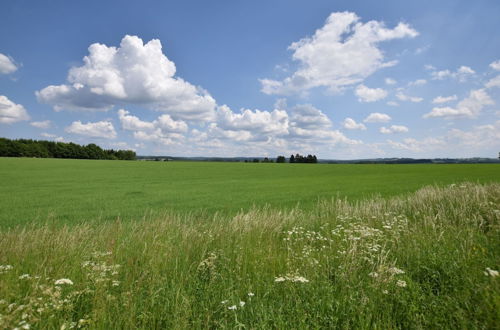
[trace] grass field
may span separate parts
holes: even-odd
[[[500,181],[500,168],[497,164],[461,165],[373,165],[277,164],[186,162],[143,162],[43,159],[0,158],[0,227],[8,227],[30,223],[82,223],[90,221],[139,219],[146,215],[153,217],[169,211],[184,213],[189,212],[213,214],[219,212],[232,216],[242,209],[247,211],[254,205],[260,207],[266,205],[277,208],[292,208],[299,204],[302,210],[312,210],[319,200],[337,197],[359,200],[376,196],[389,197],[415,191],[423,186],[432,184],[445,185],[467,181],[484,183]]]
[[[45,225],[21,227],[0,231],[0,329],[41,329],[213,329],[217,328],[292,329],[497,329],[500,322],[500,183],[484,185],[463,183],[445,187],[428,187],[400,197],[366,199],[354,202],[330,199],[319,203],[310,210],[295,208],[287,211],[259,207],[233,216],[219,215],[201,217],[190,214],[166,215],[134,221],[93,222],[60,226]],[[188,166],[192,164],[138,164],[152,169]],[[387,167],[363,167],[364,171],[376,171]],[[137,168],[135,163],[115,166]],[[249,167],[255,174],[257,167]],[[108,164],[94,163],[100,167]]]

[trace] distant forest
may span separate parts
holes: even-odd
[[[48,158],[93,159],[116,160],[136,160],[136,153],[131,150],[115,150],[111,149],[105,150],[95,144],[90,144],[83,146],[78,144],[40,140],[22,139],[12,140],[5,138],[0,138],[0,157],[25,157]]]

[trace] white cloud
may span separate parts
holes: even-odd
[[[399,91],[396,95],[397,98],[401,101],[408,101],[416,103],[423,101],[423,98],[419,97],[415,97],[409,96],[405,94],[401,91]]]
[[[377,113],[370,113],[364,120],[364,122],[369,123],[383,123],[387,122],[391,120],[391,118],[389,115],[381,113],[375,112]]]
[[[391,126],[387,128],[385,127],[381,127],[379,131],[384,134],[404,133],[405,133],[409,131],[409,130],[406,126],[400,125],[391,125]]]
[[[11,58],[1,53],[0,54],[0,74],[9,74],[15,72],[18,68],[14,62]]]
[[[418,32],[405,23],[400,23],[393,29],[387,29],[382,22],[374,21],[362,23],[356,14],[349,12],[337,12],[331,14],[322,28],[318,29],[312,37],[307,37],[291,44],[288,48],[293,51],[293,59],[299,62],[299,69],[290,76],[281,81],[266,79],[261,80],[262,92],[269,94],[288,94],[306,91],[311,88],[323,86],[332,91],[337,91],[347,86],[362,82],[367,77],[382,68],[395,65],[395,61],[384,62],[384,54],[378,47],[380,42],[395,39],[418,36]]]
[[[407,138],[403,139],[403,142],[396,142],[391,140],[387,140],[389,146],[395,149],[405,150],[413,152],[427,152],[431,150],[441,149],[446,148],[447,144],[443,138],[440,137],[436,138],[426,138],[420,141],[413,138]]]
[[[172,119],[167,113],[160,116],[155,120],[151,122],[141,120],[137,117],[130,114],[130,112],[123,109],[118,110],[118,114],[122,129],[129,131],[133,131],[134,138],[143,141],[147,141],[159,143],[165,145],[172,145],[180,142],[184,140],[184,135],[182,134],[188,132],[188,126],[184,121]]]
[[[447,97],[439,96],[433,99],[432,102],[434,104],[439,104],[446,103],[457,100],[457,96],[456,95],[452,95]]]
[[[40,136],[51,139],[57,142],[63,142],[65,141],[64,137],[58,136],[57,135],[44,132],[40,134]]]
[[[458,104],[455,108],[449,107],[436,107],[432,109],[432,111],[424,115],[423,118],[427,118],[442,117],[446,119],[461,118],[475,118],[479,115],[481,111],[485,106],[494,104],[494,102],[484,89],[471,90],[469,96],[458,103]]]
[[[387,105],[395,107],[399,106],[399,103],[398,103],[394,101],[391,101],[387,102]]]
[[[117,135],[112,123],[108,121],[90,122],[84,124],[80,121],[74,121],[71,125],[65,128],[65,132],[69,133],[87,136],[89,137],[100,138],[114,139]]]
[[[426,84],[427,82],[427,80],[423,79],[418,79],[414,81],[408,83],[409,86],[421,86]]]
[[[71,67],[68,76],[68,84],[46,87],[36,93],[38,100],[43,103],[51,104],[56,111],[65,110],[108,110],[116,104],[125,104],[129,103],[145,105],[152,109],[167,113],[175,119],[192,120],[207,120],[213,118],[216,103],[214,99],[204,90],[185,81],[181,78],[175,77],[176,69],[175,64],[162,53],[162,46],[159,40],[154,39],[145,44],[139,37],[126,35],[122,40],[118,48],[96,43],[89,47],[89,55],[84,57],[84,65],[79,67]]]
[[[461,66],[454,72],[453,72],[447,69],[448,70],[435,71],[431,72],[431,76],[433,80],[443,80],[447,78],[452,78],[456,79],[461,82],[465,82],[468,78],[470,76],[476,73],[475,72],[474,70],[467,66]],[[434,68],[432,67],[432,69],[436,69]]]
[[[379,88],[369,88],[363,84],[359,85],[358,85],[355,91],[356,96],[358,96],[358,101],[363,102],[374,102],[385,98],[388,94],[386,90]]]
[[[25,121],[31,119],[27,112],[25,108],[20,104],[16,104],[3,95],[0,95],[0,123],[5,124],[9,124],[21,121]]]
[[[500,60],[496,60],[498,61],[495,61],[491,63],[490,64],[489,66],[493,69],[497,71],[500,71]]]
[[[500,87],[500,75],[497,76],[489,80],[485,85],[486,88]]]
[[[46,120],[44,121],[35,121],[30,123],[31,126],[43,129],[47,129],[51,126],[51,122],[50,120]]]
[[[354,130],[358,129],[362,130],[366,130],[366,126],[365,125],[361,123],[357,123],[354,119],[348,117],[348,118],[345,119],[343,123],[343,127],[347,129]]]
[[[393,85],[397,83],[397,81],[392,78],[385,78],[385,84],[389,85]]]

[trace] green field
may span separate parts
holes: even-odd
[[[254,205],[260,207],[267,204],[273,207],[289,209],[298,205],[303,209],[311,209],[319,200],[337,197],[359,200],[376,196],[388,197],[414,191],[426,185],[444,185],[466,181],[485,183],[500,181],[500,166],[496,164],[460,165],[360,165],[296,164],[215,163],[211,162],[159,162],[0,158],[0,226],[4,227],[35,222],[79,223],[91,220],[139,219],[146,215],[157,215],[166,211],[234,214],[240,210],[248,210]]]

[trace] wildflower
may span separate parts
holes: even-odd
[[[112,286],[116,287],[120,285],[120,281],[114,280],[112,282]]]
[[[225,304],[228,303],[228,300],[225,300],[221,302],[221,304]]]
[[[59,279],[55,281],[55,285],[73,285],[73,281],[72,281],[69,279],[61,278],[63,279]]]
[[[388,271],[392,274],[396,275],[398,274],[402,274],[406,273],[402,270],[396,267],[390,267]]]
[[[275,280],[275,282],[284,282],[286,279],[285,278],[280,276],[281,277],[276,277]]]
[[[248,295],[249,297],[253,297],[255,294],[251,292],[249,292]]]
[[[32,277],[28,274],[23,274],[18,277],[20,279],[29,279]]]
[[[397,286],[402,287],[406,287],[407,285],[407,283],[406,282],[402,280],[398,280],[396,283]]]
[[[239,307],[244,307],[244,305],[247,304],[243,301],[240,301],[239,305],[241,306]]]
[[[229,310],[236,310],[237,308],[237,306],[235,305],[231,305],[233,306],[229,306],[228,309]]]
[[[301,276],[297,276],[291,279],[292,283],[293,282],[308,283],[309,281],[309,280]]]
[[[485,272],[483,273],[487,276],[495,277],[499,275],[499,272],[495,270],[491,269],[488,267],[487,267]]]
[[[383,290],[382,293],[387,295],[388,294],[389,294],[388,290]]]
[[[13,269],[13,266],[11,265],[0,265],[0,274],[4,273]]]
[[[368,274],[369,276],[373,278],[376,278],[380,275],[376,272],[372,272]]]

